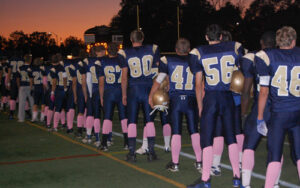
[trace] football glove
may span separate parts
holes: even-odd
[[[268,130],[266,124],[264,120],[258,120],[257,118],[257,129],[258,133],[259,133],[264,136],[267,136]]]

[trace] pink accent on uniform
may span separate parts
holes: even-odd
[[[47,88],[48,83],[47,82],[47,76],[44,76],[42,82],[45,88],[46,86]]]
[[[100,133],[101,126],[100,123],[100,119],[98,118],[94,120],[94,129],[95,133]]]
[[[171,128],[170,124],[167,124],[163,125],[163,136],[171,136]]]
[[[300,160],[298,160],[297,163],[297,167],[299,179],[300,179]]]
[[[3,96],[2,99],[2,103],[6,104],[8,102],[8,98],[5,96]]]
[[[9,100],[10,106],[10,110],[13,111],[16,109],[16,101],[14,100]]]
[[[229,157],[233,171],[233,176],[239,178],[240,178],[239,162],[239,158],[238,145],[235,143],[228,145]]]
[[[212,167],[213,159],[213,148],[212,146],[208,146],[203,149],[203,163],[202,176],[202,180],[204,181],[208,181],[210,177],[211,165]]]
[[[277,162],[270,162],[268,165],[266,175],[265,188],[273,188],[279,174],[281,167],[281,163],[276,161]],[[298,163],[297,161],[297,165],[298,167]]]
[[[83,127],[84,119],[83,115],[78,115],[77,118],[77,127],[79,128]]]
[[[72,129],[73,127],[73,123],[75,114],[75,110],[74,109],[70,109],[67,113],[67,125],[68,129]]]
[[[143,131],[143,138],[147,138],[147,128],[148,127],[144,126]]]
[[[179,162],[179,157],[181,149],[181,135],[176,134],[172,136],[171,145],[171,146],[172,162],[178,164]]]
[[[88,129],[92,129],[94,122],[94,117],[92,116],[88,116],[86,119],[86,128]]]
[[[85,108],[83,119],[83,122],[84,128],[88,128],[86,126],[86,120],[87,108]]]
[[[122,121],[121,119],[121,124],[123,134],[124,133],[128,133],[128,130],[127,125],[128,119],[123,119]]]
[[[243,148],[244,138],[244,134],[238,134],[240,135],[236,135],[236,138],[238,146],[238,150],[239,152],[243,152]]]
[[[65,123],[66,119],[65,121],[66,117],[65,118],[66,115],[64,110],[62,110],[60,114],[60,118],[61,124],[65,124],[66,122]]]
[[[156,133],[155,132],[155,127],[153,122],[150,122],[146,124],[147,132],[147,137],[155,137]]]
[[[243,153],[242,162],[242,169],[245,170],[250,170],[252,171],[254,167],[255,159],[254,152],[255,154],[254,150],[249,149],[245,149]]]
[[[46,117],[48,112],[49,107],[47,106],[45,106],[44,111],[45,112],[43,112]]]
[[[51,120],[53,115],[53,111],[49,109],[48,108],[47,115],[47,125],[50,125],[51,124]]]
[[[196,161],[199,162],[203,161],[202,160],[202,153],[200,143],[200,135],[199,133],[195,133],[191,135],[192,144],[194,152],[196,157]]]
[[[132,123],[128,125],[128,138],[136,138],[137,134],[137,131],[136,124]]]
[[[110,132],[110,128],[112,125],[112,121],[110,120],[104,120],[103,123],[102,133],[105,134],[109,134]]]
[[[58,125],[60,118],[60,113],[59,112],[55,112],[54,114],[53,127],[56,128],[58,127]]]
[[[224,146],[224,137],[220,136],[216,137],[215,137],[213,141],[213,155],[221,156],[223,152]]]

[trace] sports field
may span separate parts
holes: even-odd
[[[162,129],[159,121],[155,121],[156,127],[156,149],[159,160],[152,162],[148,162],[146,156],[138,155],[136,163],[129,163],[124,160],[127,151],[123,150],[123,141],[120,124],[118,120],[114,120],[113,129],[114,133],[113,140],[114,144],[110,147],[108,152],[101,152],[91,145],[84,144],[73,135],[68,135],[61,129],[57,132],[48,132],[42,123],[32,123],[28,121],[24,123],[19,123],[15,120],[9,120],[6,114],[0,113],[0,187],[102,187],[135,187],[156,187],[184,187],[192,182],[200,176],[200,173],[194,168],[193,164],[195,160],[187,130],[184,128],[182,139],[182,154],[180,157],[180,171],[176,173],[169,172],[165,169],[165,165],[171,160],[171,153],[165,153],[162,146],[163,144]],[[259,146],[256,153],[254,175],[252,178],[252,188],[262,187],[264,183],[264,178],[266,166],[266,140],[264,139]],[[293,164],[289,156],[289,150],[288,143],[285,143],[284,156],[285,157],[281,179],[281,187],[300,187],[296,168]],[[225,148],[222,160],[222,176],[218,177],[212,177],[212,187],[221,188],[232,187],[232,171],[227,169],[229,166],[227,151]],[[138,139],[142,139],[142,118],[139,118]],[[139,141],[137,148],[142,144]]]

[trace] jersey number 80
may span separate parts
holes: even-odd
[[[133,57],[128,59],[128,63],[130,70],[130,74],[132,78],[137,78],[142,76],[142,73],[144,76],[148,76],[152,74],[151,69],[152,69],[153,57],[152,55],[146,55],[142,57],[142,63],[139,57]]]

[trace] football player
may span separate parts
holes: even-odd
[[[16,77],[18,78],[16,79],[19,90],[19,94],[18,99],[19,97],[18,116],[18,122],[24,122],[25,118],[25,104],[27,99],[29,100],[31,109],[33,109],[33,103],[34,103],[32,95],[33,85],[33,83],[31,79],[30,81],[29,75],[30,75],[32,71],[31,67],[32,55],[30,54],[26,54],[24,57],[25,63],[19,67],[18,68]]]
[[[8,79],[7,76],[8,78],[8,62],[6,57],[3,57],[1,61],[1,79],[0,77],[1,81],[1,103],[0,110],[6,111],[4,110],[6,110],[6,106],[8,102],[8,91],[6,87]]]
[[[170,83],[169,89],[170,103],[170,113],[172,129],[171,151],[172,155],[172,161],[167,165],[167,169],[173,172],[179,171],[179,156],[181,148],[182,120],[184,114],[187,120],[189,134],[191,135],[192,144],[196,157],[196,167],[199,171],[201,168],[201,157],[200,136],[198,131],[199,115],[197,107],[197,102],[194,88],[195,80],[193,75],[190,70],[188,63],[189,59],[190,43],[187,39],[182,38],[177,41],[175,49],[177,56],[167,56],[162,57],[159,66],[159,73],[157,78],[153,85],[148,99],[151,106],[153,109],[153,100],[152,102],[153,95],[159,88],[163,80],[168,76]]]
[[[128,49],[119,51],[122,56],[122,63],[119,64],[122,69],[122,78],[121,82],[122,92],[122,101],[125,106],[127,106],[128,114],[128,138],[129,152],[127,156],[127,161],[136,161],[136,156],[135,152],[136,148],[136,140],[137,130],[136,125],[138,117],[139,110],[139,106],[142,105],[144,115],[144,119],[146,123],[148,144],[149,151],[148,156],[148,161],[156,160],[157,158],[154,150],[155,138],[155,128],[152,116],[150,116],[151,108],[148,102],[148,96],[152,86],[152,68],[157,66],[156,64],[159,60],[159,51],[157,45],[143,45],[144,35],[141,30],[135,30],[131,32],[130,38],[133,47]]]
[[[87,137],[83,139],[83,143],[91,143],[92,129],[94,126],[95,135],[96,139],[95,143],[94,143],[96,147],[100,147],[100,140],[99,136],[100,130],[100,99],[98,83],[98,76],[97,69],[98,71],[101,64],[100,63],[100,58],[104,56],[105,56],[105,47],[103,46],[96,46],[92,48],[93,55],[91,56],[93,57],[89,57],[88,60],[86,77],[87,91],[87,103],[86,101],[87,110],[86,127]],[[82,85],[83,89],[86,86]]]
[[[213,150],[212,146],[217,117],[221,117],[226,143],[228,144],[229,156],[233,171],[233,187],[239,187],[240,183],[239,156],[237,143],[236,142],[234,126],[234,102],[231,91],[229,89],[232,73],[239,59],[243,54],[243,49],[240,43],[236,42],[221,42],[222,38],[222,28],[218,25],[214,24],[208,26],[206,30],[206,39],[210,45],[201,46],[194,49],[190,52],[191,56],[190,65],[191,70],[195,76],[196,87],[195,88],[199,111],[200,121],[200,130],[201,144],[203,151],[203,155],[202,178],[200,178],[188,187],[194,187],[203,186],[210,187],[210,173],[213,160]],[[202,85],[203,73],[205,76],[205,95],[202,99]]]
[[[299,77],[300,71],[300,49],[296,45],[297,32],[291,27],[285,26],[276,31],[276,43],[279,49],[266,49],[257,53],[255,58],[256,70],[259,75],[259,82],[260,88],[258,102],[257,131],[264,135],[268,135],[268,155],[269,161],[266,174],[265,188],[272,188],[275,184],[277,178],[278,178],[281,167],[281,162],[283,146],[285,135],[287,132],[295,155],[299,178],[300,178],[300,120],[300,93],[299,89],[300,81]],[[271,115],[269,127],[267,129],[266,126],[264,112],[269,94],[271,101]]]

